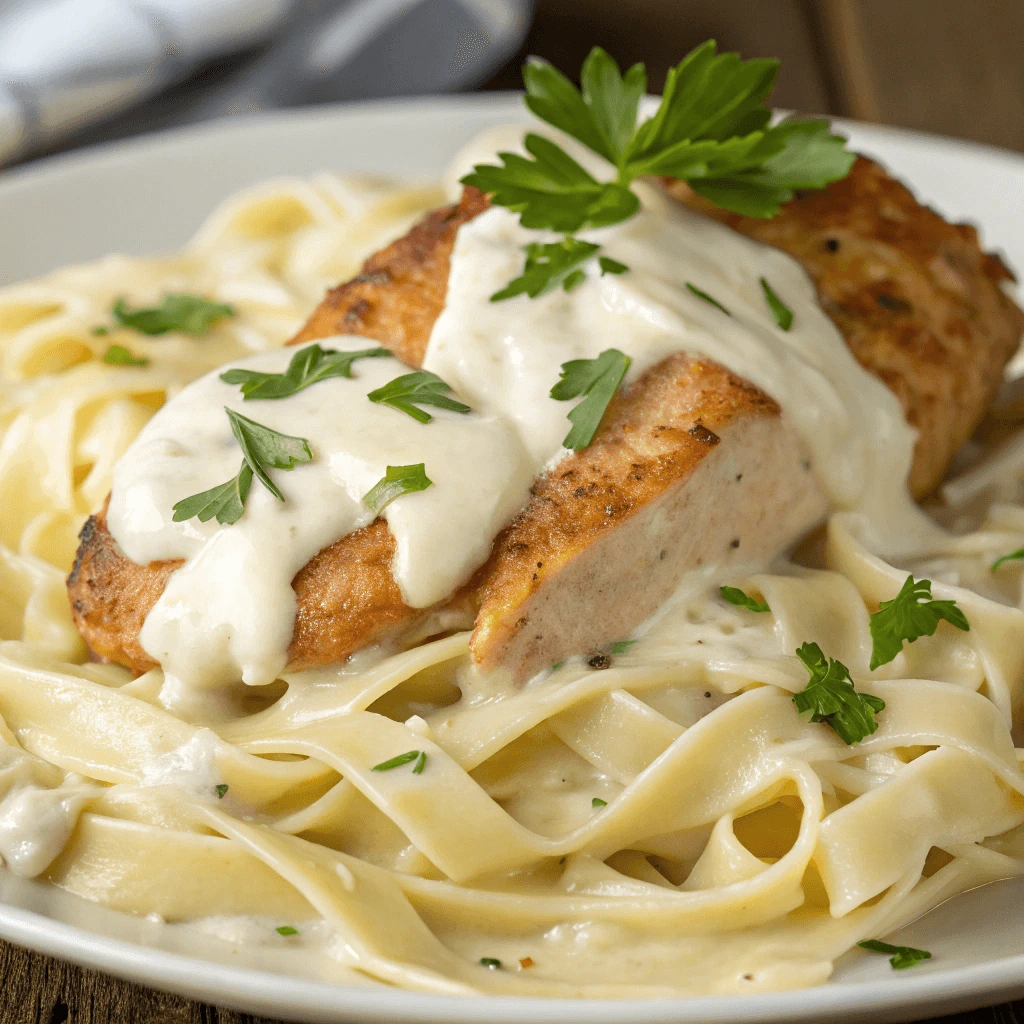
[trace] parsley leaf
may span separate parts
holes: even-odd
[[[569,412],[568,417],[573,426],[563,441],[564,447],[577,451],[586,448],[591,442],[601,422],[607,407],[622,381],[631,362],[630,358],[616,349],[607,349],[594,359],[572,360],[562,364],[560,380],[551,390],[550,397],[563,402],[583,395],[584,399]]]
[[[601,271],[601,275],[607,274],[620,275],[629,271],[629,267],[607,256],[599,256],[598,261]]]
[[[425,490],[432,485],[432,481],[425,475],[425,463],[405,466],[387,466],[385,475],[362,499],[363,504],[376,515],[380,514],[386,506],[402,495]]]
[[[609,649],[611,654],[616,655],[624,654],[634,645],[639,641],[636,639],[630,639],[615,642],[611,644]]]
[[[870,670],[890,662],[901,652],[904,641],[912,643],[922,636],[934,634],[940,620],[944,619],[960,630],[969,631],[970,627],[965,615],[953,600],[931,600],[931,582],[926,579],[915,581],[911,574],[906,580],[897,596],[892,600],[880,602],[879,610],[870,616],[870,632],[873,644]]]
[[[932,957],[930,952],[912,947],[894,945],[878,940],[865,940],[857,943],[858,947],[874,952],[891,955],[890,963],[893,969],[900,970],[912,967]]]
[[[242,450],[243,462],[237,476],[223,484],[181,500],[173,506],[173,521],[178,522],[197,517],[204,523],[215,516],[221,525],[231,525],[241,518],[254,474],[278,500],[284,501],[283,495],[267,474],[266,467],[290,470],[298,463],[312,461],[312,453],[306,440],[281,433],[254,421],[225,407],[233,433]]]
[[[490,297],[491,302],[502,301],[525,293],[531,298],[535,298],[560,286],[567,292],[583,281],[584,275],[580,267],[600,249],[599,245],[578,240],[570,235],[558,242],[546,244],[531,243],[524,248],[526,260],[523,274]]]
[[[775,321],[782,330],[788,332],[792,325],[794,317],[792,310],[784,303],[774,291],[763,276],[760,283],[767,303]]]
[[[235,477],[223,484],[181,500],[172,506],[174,522],[181,522],[196,517],[203,523],[216,516],[217,521],[222,525],[232,525],[241,518],[254,474],[247,461],[243,460],[239,472]]]
[[[228,305],[211,302],[201,297],[188,294],[171,294],[164,297],[159,306],[131,311],[123,298],[118,298],[113,305],[112,314],[117,324],[153,336],[160,335],[174,331],[193,337],[201,337],[219,320],[236,315],[234,309]]]
[[[269,467],[290,471],[297,463],[312,461],[312,453],[306,440],[281,433],[247,418],[225,406],[232,430],[253,473],[273,495],[283,502],[284,498],[265,470]]]
[[[1011,553],[1001,556],[994,561],[991,566],[991,570],[994,571],[1008,561],[1024,559],[1024,548],[1019,548]]]
[[[876,696],[856,691],[847,667],[834,659],[826,659],[817,643],[805,643],[795,652],[810,673],[810,680],[804,689],[793,695],[793,701],[801,715],[810,711],[812,722],[825,722],[849,745],[859,742],[877,730],[878,726],[874,716],[885,708],[885,702]]]
[[[421,423],[429,423],[434,417],[416,406],[428,405],[464,414],[470,412],[469,406],[446,395],[452,389],[442,378],[428,371],[416,371],[396,378],[382,387],[370,392],[367,396],[371,402],[388,405],[408,415]]]
[[[769,605],[750,597],[742,589],[726,586],[721,586],[720,591],[723,598],[729,603],[756,613],[765,613],[770,611]]]
[[[710,295],[689,282],[686,282],[686,287],[692,294],[718,309],[726,315],[732,316],[728,309]]]
[[[389,357],[393,354],[387,349],[380,347],[351,351],[324,350],[316,343],[299,350],[292,358],[287,369],[282,373],[269,373],[238,368],[229,369],[220,375],[220,379],[229,385],[240,385],[244,400],[287,398],[316,383],[334,377],[352,378],[351,366],[357,359]]]
[[[541,119],[574,137],[614,165],[618,165],[634,134],[639,104],[646,89],[645,65],[636,64],[623,76],[614,60],[602,48],[594,47],[584,62],[581,72],[582,93],[559,71],[546,61],[531,57],[524,69],[525,105]]]
[[[601,798],[597,797],[592,797],[592,808],[596,809],[601,808],[607,806],[607,802]]]
[[[461,179],[462,183],[474,186],[491,195],[491,202],[519,213],[522,226],[531,229],[548,229],[570,233],[586,228],[607,226],[627,219],[640,209],[639,199],[626,185],[615,182],[599,182],[555,143],[541,136],[528,133],[523,144],[533,160],[511,152],[498,153],[502,166],[481,164],[475,166],[474,171]]]
[[[372,771],[379,772],[389,771],[393,769],[410,763],[417,760],[422,754],[425,764],[425,754],[418,750],[411,750],[373,766]]]
[[[227,793],[229,789],[229,784],[219,784],[214,787],[219,799],[223,799],[223,798]]]
[[[293,936],[299,934],[299,930],[294,927],[289,925],[280,926],[275,929],[278,934],[282,936]]]
[[[118,345],[111,345],[102,358],[103,362],[110,365],[118,365],[140,367],[147,366],[149,362],[148,358],[136,357],[125,347]]]
[[[501,962],[499,959],[487,957],[482,957],[479,962],[483,966],[493,970],[501,969]]]

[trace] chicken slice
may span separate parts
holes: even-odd
[[[530,502],[497,537],[489,560],[455,600],[480,602],[471,649],[478,664],[503,667],[518,681],[551,663],[625,636],[664,600],[684,573],[706,562],[755,557],[781,548],[822,517],[826,505],[799,442],[769,397],[713,362],[680,354],[652,368],[612,401],[594,441],[536,481]],[[915,494],[924,494],[940,480],[950,459],[984,412],[1024,326],[1024,316],[998,286],[1011,276],[997,259],[981,252],[972,229],[946,223],[872,162],[859,158],[848,179],[789,203],[771,222],[711,212],[745,233],[793,254],[816,281],[823,303],[861,362],[898,394],[911,421],[921,429],[911,480]],[[467,188],[460,204],[437,212],[367,262],[359,276],[328,294],[293,344],[350,332],[378,340],[412,367],[421,364],[435,319],[443,308],[451,250],[458,227],[487,208],[485,196]],[[380,519],[322,550],[293,580],[298,608],[289,666],[292,670],[341,660],[360,648],[420,625],[427,612],[406,607],[389,570],[395,542]],[[154,664],[138,644],[138,630],[177,563],[134,564],[118,550],[101,514],[87,524],[69,586],[73,612],[82,633],[96,654],[140,671]],[[681,200],[705,207],[683,187],[671,186]]]

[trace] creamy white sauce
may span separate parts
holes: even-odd
[[[434,421],[425,425],[392,408],[370,402],[365,395],[408,370],[397,359],[357,360],[351,378],[328,379],[285,400],[243,402],[239,388],[222,382],[217,371],[196,381],[163,407],[140,434],[115,471],[108,520],[112,535],[135,562],[185,558],[143,625],[141,644],[171,675],[194,687],[217,686],[240,678],[252,686],[272,682],[285,666],[296,611],[291,581],[300,568],[322,548],[374,520],[360,499],[383,477],[387,466],[423,463],[432,487],[394,500],[383,513],[396,540],[395,575],[407,604],[424,608],[448,596],[484,559],[496,530],[525,502],[534,471],[511,426],[497,417],[432,410]],[[228,528],[194,519],[178,523],[172,521],[173,503],[232,478],[238,471],[242,456],[223,408],[228,406],[275,430],[308,439],[314,458],[290,471],[268,471],[286,498],[281,503],[254,479],[241,520]],[[231,365],[281,373],[295,352],[284,350],[258,355]],[[321,345],[341,350],[367,348],[367,339],[329,338]]]
[[[32,783],[16,785],[0,801],[0,856],[3,864],[13,873],[22,877],[34,877],[43,872],[65,847],[73,832],[83,807],[96,788],[73,774],[57,788],[48,788]]]
[[[330,379],[285,400],[246,402],[214,372],[185,389],[155,416],[116,468],[108,521],[112,534],[133,561],[185,558],[145,622],[140,641],[178,688],[270,683],[284,669],[296,611],[291,579],[317,551],[373,520],[361,501],[388,466],[423,462],[433,487],[398,499],[383,512],[398,547],[392,571],[407,604],[423,609],[449,596],[484,561],[497,530],[527,501],[530,481],[561,455],[573,402],[557,402],[549,394],[563,363],[618,348],[632,358],[627,384],[670,354],[683,351],[710,357],[774,397],[811,452],[813,471],[836,507],[865,513],[866,528],[885,522],[888,549],[909,547],[928,528],[905,487],[915,438],[894,395],[856,362],[836,327],[819,307],[812,283],[795,260],[675,203],[653,188],[638,185],[644,209],[624,224],[579,234],[630,269],[623,275],[601,275],[595,258],[577,289],[492,303],[489,297],[524,271],[523,246],[558,236],[524,229],[510,211],[494,207],[458,230],[445,307],[433,330],[423,366],[443,377],[474,410],[467,416],[437,410],[428,426],[364,396],[406,370],[393,358],[355,362],[353,379]],[[309,439],[315,458],[289,472],[269,471],[287,499],[282,504],[254,480],[243,518],[234,526],[171,521],[173,503],[232,478],[242,459],[224,411],[225,404],[277,430]],[[760,285],[762,277],[794,312],[791,331],[776,325]],[[294,352],[285,349],[231,364],[266,371],[283,371]],[[323,347],[360,348],[372,344],[360,337],[322,340]],[[716,298],[728,314],[691,293],[688,283]]]

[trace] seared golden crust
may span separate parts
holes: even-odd
[[[1003,367],[1015,350],[1024,327],[1024,315],[998,285],[1013,276],[996,256],[982,252],[973,226],[952,224],[917,201],[907,188],[872,161],[860,157],[847,177],[823,190],[804,193],[770,221],[728,213],[695,196],[684,183],[665,182],[670,193],[749,236],[783,250],[800,262],[815,282],[823,308],[836,323],[860,363],[879,378],[900,398],[908,419],[920,432],[909,486],[916,497],[929,493],[942,479],[953,455],[973,433],[1001,382]]]
[[[457,228],[487,206],[480,192],[468,188],[461,204],[437,210],[404,236],[370,258],[355,279],[329,292],[292,345],[350,332],[378,340],[411,365],[419,365],[434,322],[443,308],[451,253]],[[292,584],[297,599],[296,624],[289,652],[289,668],[298,669],[339,661],[420,615],[404,604],[390,568],[396,546],[384,520],[378,520],[321,550],[296,576]],[[179,562],[155,562],[143,566],[126,559],[106,527],[106,508],[85,523],[74,568],[67,581],[74,622],[95,655],[143,672],[156,664],[142,648],[138,638],[144,621]]]
[[[767,395],[715,363],[681,354],[663,360],[610,403],[599,432],[588,448],[568,456],[533,486],[530,504],[498,535],[489,561],[480,575],[481,606],[471,644],[476,660],[486,663],[496,660],[504,645],[529,624],[528,616],[514,613],[598,538],[621,525],[674,484],[687,478],[719,442],[718,434],[739,416],[778,417],[780,408]]]
[[[947,224],[870,161],[860,159],[846,180],[791,202],[771,222],[739,217],[708,206],[676,182],[669,187],[677,196],[756,239],[783,249],[801,262],[817,283],[823,306],[839,326],[859,361],[897,393],[921,435],[910,482],[916,495],[926,493],[940,480],[951,457],[980,419],[1024,325],[1024,316],[997,286],[1009,274],[998,260],[981,252],[973,228]],[[474,580],[484,601],[473,643],[477,657],[498,649],[522,617],[516,612],[557,569],[690,474],[715,444],[708,435],[744,415],[775,416],[778,410],[769,398],[714,364],[677,355],[653,369],[613,402],[594,443],[536,483],[530,503],[497,538],[492,556]],[[293,344],[347,332],[375,338],[412,366],[420,365],[435,320],[444,303],[451,250],[458,227],[486,208],[486,198],[467,188],[460,205],[435,212],[411,232],[368,260],[358,278],[330,292]],[[411,621],[420,613],[405,606],[389,570],[395,543],[380,520],[321,551],[293,580],[299,610],[290,655],[292,668],[332,663]],[[134,564],[122,555],[107,532],[102,514],[87,523],[69,589],[75,621],[96,654],[140,671],[153,665],[138,643],[139,629],[176,563]]]

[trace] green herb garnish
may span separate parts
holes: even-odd
[[[715,307],[728,316],[732,316],[729,310],[717,300],[707,293],[689,282],[686,282],[686,287],[691,293],[705,302]]]
[[[282,936],[293,936],[299,934],[298,930],[292,926],[288,925],[280,926],[275,929],[278,934]]]
[[[931,958],[932,954],[930,952],[912,947],[894,945],[878,940],[866,940],[856,943],[859,947],[872,952],[891,955],[890,963],[893,969],[898,970],[907,969]]]
[[[766,279],[762,277],[760,283],[767,303],[775,321],[782,330],[788,332],[792,325],[794,317],[792,310],[782,301],[769,284]]]
[[[560,381],[551,389],[550,396],[562,402],[583,395],[584,399],[567,414],[573,425],[563,442],[564,447],[577,451],[587,447],[596,433],[607,407],[622,381],[630,365],[630,357],[615,349],[607,349],[594,359],[573,360],[562,364]]]
[[[402,495],[424,490],[431,486],[433,482],[425,475],[425,463],[406,466],[387,466],[385,475],[362,499],[363,505],[378,516],[388,504]]]
[[[153,336],[176,331],[192,337],[201,337],[218,321],[235,315],[234,309],[229,305],[212,302],[196,295],[184,294],[171,294],[164,297],[159,306],[131,311],[123,298],[116,299],[112,309],[112,315],[117,324]]]
[[[726,586],[720,586],[720,593],[726,601],[734,605],[756,613],[763,613],[771,611],[768,604],[757,600],[749,596],[742,589]]]
[[[607,806],[607,801],[604,800],[598,797],[594,797],[592,800],[592,808],[596,809]]]
[[[229,789],[229,784],[218,784],[215,788],[218,798],[222,799],[227,793]]]
[[[237,475],[225,483],[177,502],[173,507],[173,521],[178,522],[197,517],[204,523],[215,516],[221,525],[232,525],[241,517],[254,474],[273,495],[283,502],[284,497],[267,473],[267,467],[290,471],[298,463],[311,461],[312,453],[306,440],[281,433],[254,421],[225,407],[232,430],[242,450],[244,460]]]
[[[357,359],[389,357],[393,354],[387,349],[380,347],[347,352],[321,348],[318,344],[313,344],[299,350],[292,358],[287,369],[282,373],[269,373],[238,368],[229,369],[220,375],[220,379],[229,385],[240,385],[244,400],[255,400],[280,399],[292,396],[307,387],[333,377],[352,378],[351,366]]]
[[[110,365],[116,365],[140,367],[148,365],[149,359],[141,357],[136,357],[125,347],[118,345],[111,345],[102,358],[103,362]]]
[[[423,370],[399,376],[382,387],[370,392],[367,396],[371,402],[388,405],[406,414],[421,423],[429,423],[433,417],[417,406],[427,405],[462,413],[470,412],[470,406],[447,396],[451,388],[441,377]]]
[[[98,336],[103,336],[107,335],[111,332],[108,327],[101,325],[92,328],[92,334]]]
[[[425,753],[418,750],[411,750],[373,766],[372,771],[379,772],[389,771],[415,761],[419,764],[418,760],[422,755],[425,765]],[[416,773],[416,767],[412,770]]]
[[[427,761],[427,754],[425,751],[421,751],[412,770],[412,774],[423,774]]]
[[[629,267],[607,256],[599,256],[598,261],[602,277],[606,274],[620,275],[628,272]]]
[[[994,571],[1008,561],[1024,559],[1024,548],[1019,548],[1011,553],[1001,556],[992,563],[991,570]]]
[[[878,726],[874,716],[885,708],[885,702],[876,696],[856,691],[847,667],[834,659],[826,659],[817,643],[805,643],[795,652],[810,673],[810,680],[804,689],[793,695],[793,701],[800,713],[811,713],[811,722],[825,722],[849,745],[859,742],[877,730]]]
[[[636,639],[630,639],[612,643],[609,649],[611,654],[616,655],[620,655],[625,653],[634,645],[639,641]]]
[[[519,213],[523,227],[571,233],[621,222],[636,213],[641,205],[629,185],[643,175],[661,175],[687,181],[696,192],[725,209],[750,216],[772,217],[797,189],[819,188],[846,176],[855,158],[825,120],[784,121],[773,126],[766,102],[774,87],[780,62],[773,60],[742,61],[736,53],[716,54],[716,44],[711,40],[694,49],[680,64],[669,71],[659,108],[652,118],[638,125],[639,103],[647,85],[644,65],[636,64],[623,75],[615,61],[599,46],[592,49],[581,70],[581,90],[549,63],[533,58],[524,67],[525,105],[541,119],[572,136],[613,165],[617,173],[614,181],[599,182],[554,142],[531,133],[523,141],[529,156],[500,152],[500,165],[479,164],[461,181],[491,195],[491,202]]]
[[[523,274],[490,297],[491,302],[502,301],[524,293],[533,299],[560,286],[566,292],[570,291],[584,280],[585,275],[581,267],[600,249],[599,245],[578,240],[570,235],[558,242],[547,244],[531,243],[524,248],[526,259]]]
[[[945,620],[958,629],[969,631],[970,627],[965,615],[953,600],[931,600],[931,581],[924,579],[915,582],[912,574],[906,580],[897,596],[892,600],[880,602],[879,610],[870,616],[870,632],[873,643],[870,670],[890,662],[901,652],[904,641],[912,643],[922,636],[933,636],[940,620]]]
[[[485,957],[480,959],[479,963],[483,966],[493,970],[501,969],[501,961],[494,958]]]

